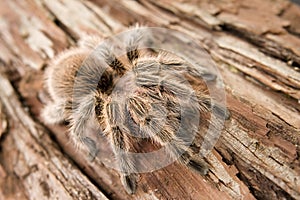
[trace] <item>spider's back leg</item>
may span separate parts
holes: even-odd
[[[200,156],[196,158],[194,150],[190,147],[198,131],[199,122],[195,121],[194,116],[197,112],[201,112],[206,109],[201,107],[193,91],[186,88],[180,83],[174,82],[169,82],[163,90],[158,85],[155,90],[146,89],[148,92],[148,99],[143,99],[138,96],[134,97],[131,97],[131,101],[128,102],[128,110],[130,111],[131,117],[138,126],[142,133],[147,135],[154,141],[158,143],[162,146],[166,147],[167,152],[170,156],[191,168],[196,169],[201,174],[206,174],[208,170],[208,164]],[[177,92],[179,97],[186,96],[188,100],[190,95],[194,95],[194,99],[198,105],[191,105],[190,102],[180,102],[180,98],[178,99],[167,88],[171,89],[173,92]],[[146,84],[144,86],[149,87],[148,81],[141,81]],[[153,88],[155,83],[149,84]]]
[[[128,137],[129,131],[122,125],[125,117],[120,105],[116,102],[109,102],[105,107],[105,112],[107,116],[105,118],[107,119],[106,126],[107,126],[105,131],[111,139],[112,147],[118,163],[121,176],[121,180],[124,187],[129,194],[133,194],[136,189],[136,181],[134,173],[135,166],[132,160],[128,155],[130,148],[130,142]]]

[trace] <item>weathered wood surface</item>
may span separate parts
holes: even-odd
[[[1,0],[0,5],[0,116],[0,199],[182,199],[300,199],[300,36],[300,8],[286,0],[249,0],[239,1],[229,0],[223,1],[193,0],[189,1],[145,0],[134,1],[98,0],[91,1],[77,0],[23,0]],[[116,172],[102,164],[100,159],[90,163],[85,152],[78,151],[68,142],[67,128],[62,126],[45,126],[38,115],[46,99],[42,84],[44,70],[52,57],[64,49],[76,45],[77,40],[87,33],[95,33],[105,36],[117,33],[138,22],[145,25],[171,28],[188,34],[205,47],[217,64],[225,83],[227,95],[227,106],[231,113],[231,118],[226,122],[224,130],[214,150],[207,158],[212,167],[207,177],[202,177],[180,165],[175,163],[152,173],[140,174],[138,190],[136,194],[131,196],[124,192]],[[102,152],[109,151],[103,146]]]

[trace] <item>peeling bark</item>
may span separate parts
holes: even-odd
[[[0,4],[0,133],[0,199],[191,199],[300,199],[300,54],[299,7],[285,0],[205,1],[193,0],[189,1],[145,0],[134,1],[98,0],[56,0],[52,1],[40,0],[2,0]],[[123,190],[117,172],[103,164],[100,159],[90,162],[87,157],[87,152],[77,151],[69,141],[67,127],[62,125],[52,126],[45,125],[39,116],[43,103],[48,99],[43,87],[43,77],[44,69],[52,57],[67,47],[75,46],[77,41],[85,35],[91,33],[108,36],[118,33],[137,22],[145,25],[163,27],[180,31],[192,37],[209,52],[218,67],[226,86],[227,106],[231,113],[231,117],[226,123],[218,143],[207,158],[212,167],[208,175],[203,177],[176,163],[156,171],[139,175],[137,194],[130,196]],[[104,141],[100,150],[106,159],[110,159],[111,152]],[[145,151],[152,150],[150,146],[142,145]]]

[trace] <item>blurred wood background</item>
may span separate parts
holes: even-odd
[[[179,0],[175,1],[163,0],[123,0],[119,1],[115,0],[0,0],[0,169],[0,200],[25,199],[202,199],[300,199],[300,7],[286,0]],[[138,22],[148,26],[164,27],[180,31],[192,37],[207,50],[214,60],[225,82],[227,98],[227,106],[231,113],[231,117],[226,123],[219,141],[207,159],[213,167],[205,178],[176,163],[156,171],[139,175],[137,194],[130,196],[124,191],[118,177],[118,173],[102,164],[100,159],[89,163],[85,152],[76,151],[68,141],[67,128],[63,126],[48,126],[43,124],[39,115],[45,99],[43,85],[43,73],[49,62],[55,55],[65,49],[76,45],[77,41],[87,33],[94,33],[106,36],[113,35]]]

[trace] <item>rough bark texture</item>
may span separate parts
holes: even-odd
[[[91,1],[79,0],[1,0],[0,5],[0,166],[0,199],[194,199],[300,199],[300,35],[300,8],[286,0],[192,0],[188,1],[148,0],[133,1],[129,0],[95,0]],[[176,163],[154,172],[139,175],[137,194],[129,196],[123,189],[116,171],[103,165],[99,159],[89,163],[86,152],[76,151],[74,146],[68,142],[67,128],[63,126],[48,126],[43,123],[39,115],[46,97],[43,87],[43,71],[52,57],[64,49],[76,45],[77,41],[87,33],[96,33],[104,36],[116,34],[136,22],[151,26],[165,27],[183,32],[192,37],[207,50],[215,61],[225,83],[227,98],[227,106],[231,113],[231,118],[227,120],[219,141],[207,158],[212,167],[208,175],[203,177]],[[108,148],[103,144],[101,152],[110,154]]]

